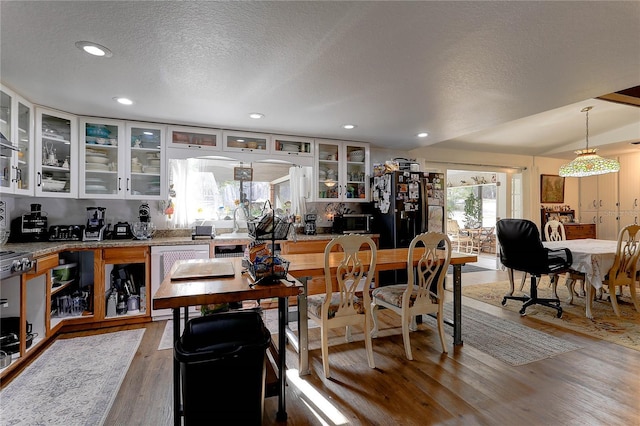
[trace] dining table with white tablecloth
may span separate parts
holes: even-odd
[[[605,277],[613,265],[617,249],[617,240],[589,239],[576,239],[574,240],[550,241],[544,241],[543,245],[549,249],[568,248],[572,254],[571,270],[585,274],[586,304],[586,317],[593,318],[591,311],[591,302],[593,298],[593,291],[602,288]],[[567,283],[570,294],[573,294],[570,283]]]

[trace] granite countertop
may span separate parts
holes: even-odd
[[[3,245],[0,249],[5,250],[31,252],[35,258],[63,251],[82,250],[129,247],[153,246],[191,245],[202,244],[225,245],[237,245],[246,244],[252,238],[227,238],[199,239],[193,240],[191,237],[191,230],[159,230],[153,238],[146,240],[133,240],[129,239],[115,240],[91,241],[34,242],[26,243],[11,243]],[[329,240],[342,234],[326,234],[308,235],[300,234],[296,236],[296,241],[314,241]],[[379,237],[379,234],[368,234],[373,237]],[[293,240],[287,240],[293,243]]]

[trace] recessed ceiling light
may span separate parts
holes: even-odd
[[[249,116],[250,118],[255,119],[260,119],[264,117],[264,114],[258,113],[250,113]]]
[[[417,137],[421,138],[425,138],[428,137],[429,134],[426,132],[422,132],[417,134]]]
[[[133,101],[127,98],[121,97],[114,97],[113,99],[117,102],[124,105],[132,105],[133,103]]]
[[[345,129],[350,129],[348,130],[356,128],[358,126],[351,124],[346,124],[342,126]]]
[[[91,55],[101,57],[110,57],[114,54],[107,48],[103,46],[96,43],[85,41],[79,41],[75,43],[76,47]]]

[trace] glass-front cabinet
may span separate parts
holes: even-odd
[[[233,152],[258,153],[265,154],[270,152],[270,135],[266,134],[252,133],[229,131],[225,131],[223,134],[223,150]]]
[[[49,197],[75,198],[78,194],[78,128],[76,116],[58,111],[36,108],[36,143],[35,156],[36,178],[36,196]]]
[[[271,136],[272,145],[271,152],[275,154],[293,157],[312,157],[314,154],[314,140],[310,138],[305,138],[292,136],[276,135]]]
[[[184,148],[202,151],[220,151],[222,148],[222,132],[211,129],[177,126],[170,126],[168,129],[168,134],[167,147],[176,148]]]
[[[81,118],[80,123],[80,174],[81,178],[79,183],[80,197],[96,199],[113,198],[125,198],[125,155],[126,147],[124,143],[125,129],[125,122],[98,118]]]
[[[33,175],[33,143],[33,110],[32,105],[10,90],[0,86],[0,132],[2,136],[0,140],[0,193],[28,195],[34,195]]]
[[[161,200],[166,192],[166,180],[160,177],[166,175],[165,169],[166,165],[164,143],[165,126],[142,123],[126,123],[126,129],[127,135],[125,141],[126,151],[125,162],[126,172],[125,188],[126,194],[124,198],[146,200]]]
[[[316,200],[323,201],[367,202],[370,198],[368,181],[370,174],[369,165],[369,145],[365,143],[322,140],[316,140],[316,148],[315,152],[316,160]]]

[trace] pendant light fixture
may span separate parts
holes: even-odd
[[[613,159],[603,158],[596,154],[597,149],[593,148],[589,149],[589,130],[588,123],[589,111],[594,107],[588,106],[580,111],[586,113],[586,149],[574,151],[578,156],[572,161],[561,166],[558,173],[562,177],[582,177],[609,173],[618,172],[620,168],[619,162]]]

